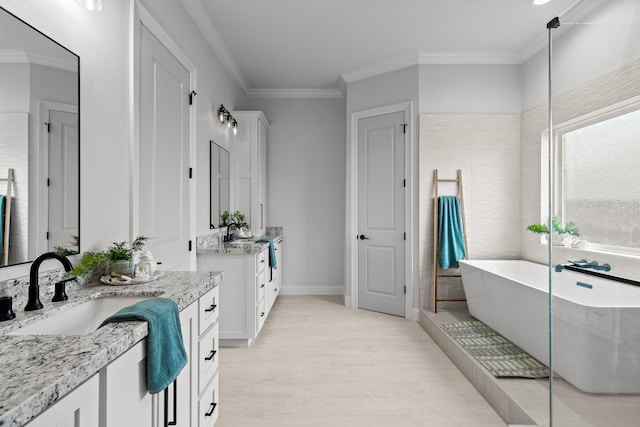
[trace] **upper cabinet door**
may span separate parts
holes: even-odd
[[[233,112],[239,123],[239,131],[236,138],[237,180],[237,209],[244,214],[250,226],[251,233],[258,236],[265,234],[267,222],[266,213],[267,166],[266,157],[268,134],[268,122],[262,112],[257,111],[241,112]]]

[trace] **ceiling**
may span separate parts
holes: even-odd
[[[530,0],[227,0],[182,0],[189,12],[232,74],[236,77],[248,95],[292,95],[341,96],[339,90],[341,78],[347,82],[420,63],[520,63],[545,46],[547,22],[556,16],[587,15],[605,0],[553,0],[545,5],[534,6]]]

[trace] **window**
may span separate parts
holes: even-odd
[[[595,249],[636,254],[640,249],[640,111],[637,102],[634,106],[618,107],[592,114],[588,117],[576,120],[568,125],[560,125],[556,133],[555,146],[556,159],[555,163],[556,209],[564,223],[572,220],[579,228],[581,237],[589,241]]]

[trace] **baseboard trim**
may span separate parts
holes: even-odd
[[[280,295],[298,296],[303,295],[344,295],[344,286],[283,286],[281,290]]]

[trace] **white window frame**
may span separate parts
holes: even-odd
[[[558,217],[563,225],[566,223],[565,213],[564,192],[564,186],[562,181],[563,161],[563,137],[566,133],[625,114],[635,111],[640,110],[640,96],[636,96],[620,102],[555,125],[554,130],[552,151],[553,158],[551,163],[552,171],[552,187],[553,195],[554,217]],[[631,255],[634,256],[640,256],[640,248],[633,248],[602,244],[589,241],[589,250],[595,252]],[[549,198],[545,197],[547,194],[546,188],[543,192],[543,207],[548,206],[546,202]],[[545,139],[543,135],[543,148]],[[548,135],[548,128],[545,133]],[[548,138],[546,142],[548,145]]]

